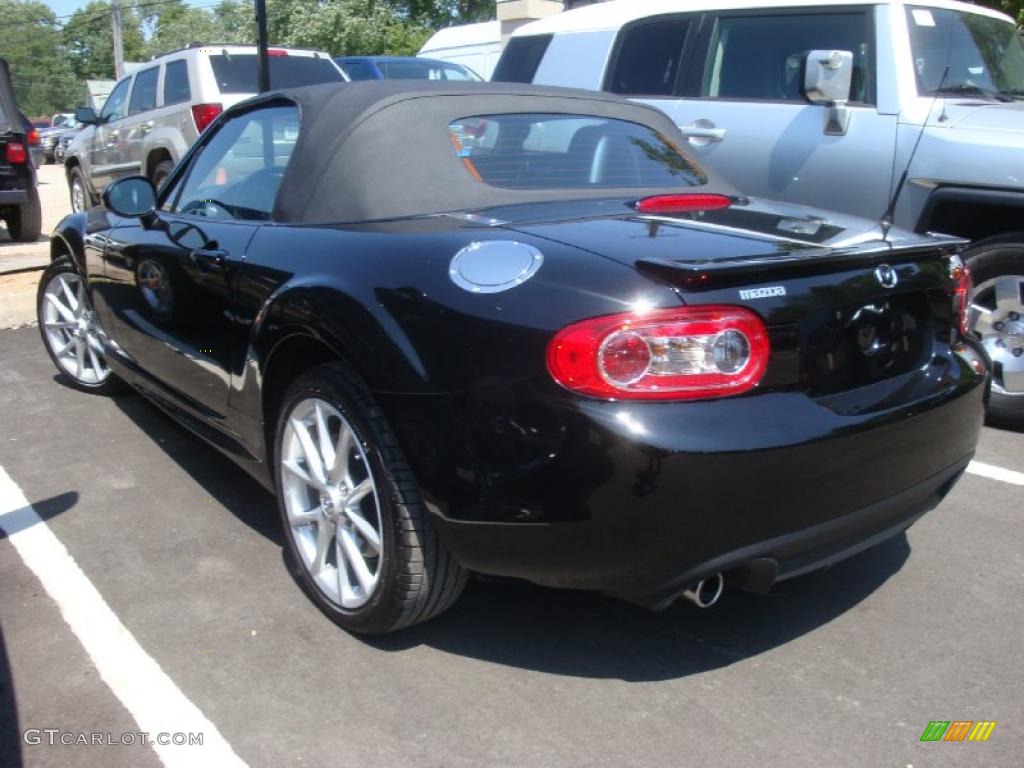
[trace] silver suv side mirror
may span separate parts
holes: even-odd
[[[851,93],[853,69],[853,53],[849,51],[831,50],[815,50],[807,53],[804,58],[804,68],[803,91],[805,96],[811,103],[827,106],[828,110],[824,132],[828,135],[844,135],[847,130],[850,117],[847,106]]]

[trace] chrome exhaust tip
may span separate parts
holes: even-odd
[[[724,578],[720,572],[699,582],[691,588],[682,593],[682,596],[700,608],[709,608],[716,604],[722,596],[724,589]]]

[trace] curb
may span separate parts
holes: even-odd
[[[47,265],[40,265],[38,266],[32,266],[15,268],[4,271],[0,271],[0,278],[10,275],[15,275],[24,273],[44,270]]]

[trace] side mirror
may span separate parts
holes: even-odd
[[[99,123],[99,118],[94,110],[89,107],[80,107],[75,111],[74,118],[76,122],[88,125],[95,125]]]
[[[803,93],[811,103],[829,107],[824,132],[829,135],[844,135],[848,127],[850,116],[846,106],[851,94],[853,70],[853,53],[849,51],[833,50],[815,50],[807,53],[804,58]]]
[[[143,176],[129,176],[115,181],[107,186],[102,195],[102,202],[107,209],[120,216],[130,218],[148,218],[155,215],[156,199],[156,193],[150,180]]]

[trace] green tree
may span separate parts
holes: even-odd
[[[272,44],[315,48],[339,55],[380,54],[408,55],[416,53],[431,33],[432,29],[399,15],[386,4],[371,0],[268,0],[268,34]]]
[[[63,33],[64,43],[74,73],[81,80],[92,78],[115,78],[111,13],[111,5],[104,0],[94,0],[73,14],[64,27]],[[141,19],[131,7],[122,7],[122,38],[125,61],[140,61],[146,58],[146,47],[142,32]]]
[[[490,20],[496,17],[496,0],[386,0],[387,5],[402,17],[414,23],[436,28],[450,25]]]
[[[1004,12],[1016,19],[1019,24],[1024,24],[1024,0],[977,0],[979,4]]]
[[[62,37],[52,10],[37,0],[0,0],[0,53],[9,63],[17,104],[28,116],[41,117],[71,108],[81,101],[82,95],[80,85],[61,50]]]
[[[150,12],[142,19],[144,28],[149,32],[145,50],[150,56],[184,47],[192,43],[231,42],[222,36],[222,28],[215,14],[204,8],[191,7],[183,0],[173,0],[145,8]]]

